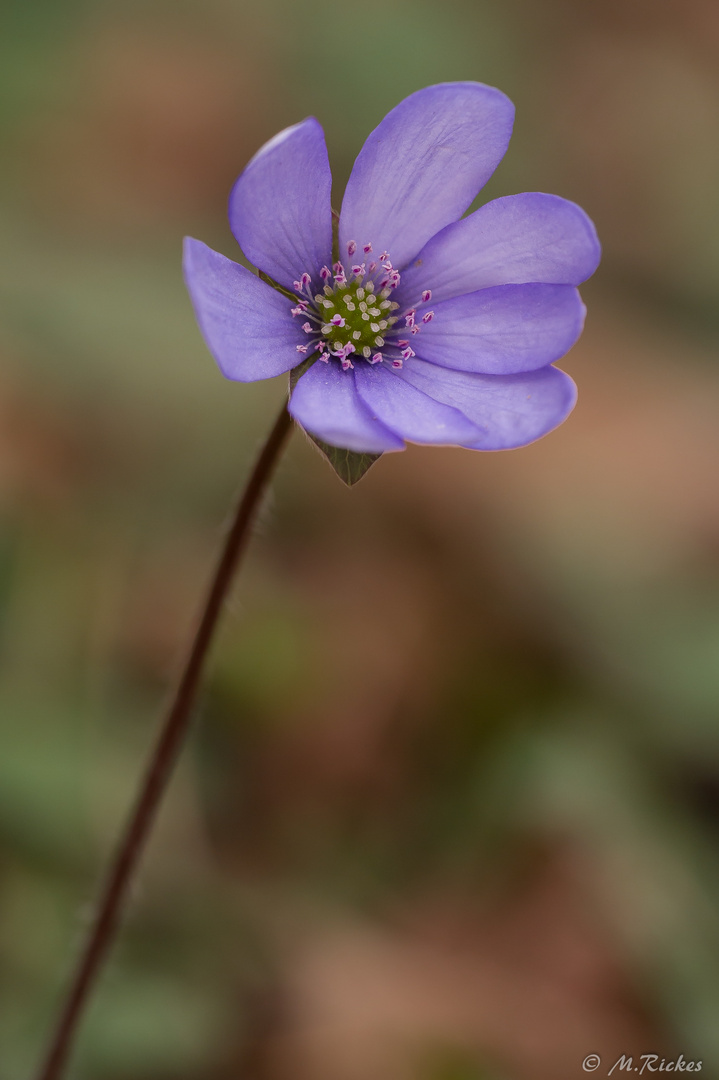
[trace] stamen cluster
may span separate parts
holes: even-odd
[[[393,268],[389,254],[386,250],[376,260],[372,256],[372,243],[363,245],[364,261],[353,263],[347,270],[340,260],[331,269],[325,265],[320,272],[322,291],[314,294],[311,276],[306,272],[294,284],[297,294],[297,305],[292,308],[292,317],[305,317],[303,329],[311,340],[305,345],[297,345],[297,351],[303,354],[318,352],[320,361],[328,363],[333,356],[340,361],[344,371],[354,367],[351,356],[375,364],[387,360],[395,368],[401,368],[404,362],[415,355],[409,340],[400,338],[401,333],[418,334],[422,324],[433,320],[434,312],[426,311],[417,322],[417,310],[411,307],[398,317],[399,304],[389,298],[400,283],[400,273]],[[357,243],[351,242],[346,246],[349,261],[357,255]],[[431,298],[431,291],[422,292],[422,302],[427,303]]]

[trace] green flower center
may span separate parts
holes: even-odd
[[[392,313],[400,306],[389,299],[389,289],[384,289],[376,294],[370,282],[364,284],[351,280],[333,287],[326,284],[322,293],[315,296],[318,314],[324,321],[320,330],[331,351],[335,353],[350,343],[357,354],[368,358],[385,344],[385,335],[398,320]]]
[[[400,274],[393,266],[386,250],[377,261],[352,265],[349,276],[341,261],[334,262],[332,270],[324,265],[318,274],[323,284],[322,291],[313,295],[312,276],[305,271],[295,283],[297,303],[291,310],[292,317],[305,318],[302,329],[309,337],[308,343],[296,345],[297,353],[317,352],[321,361],[329,363],[332,357],[338,360],[345,371],[354,367],[351,357],[376,364],[387,360],[394,369],[401,369],[404,361],[416,356],[409,339],[421,331],[416,308],[409,308],[400,316],[393,314],[401,306],[389,298],[400,283]],[[421,316],[421,323],[426,324],[434,318],[434,311],[425,311]],[[352,241],[347,244],[348,257],[352,258],[357,251],[357,244]],[[423,306],[431,299],[431,289],[421,293]],[[366,243],[361,250],[365,256],[372,252],[372,243]],[[398,334],[403,332],[409,336],[400,340]],[[404,327],[394,326],[404,319]]]

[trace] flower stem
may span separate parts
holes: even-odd
[[[203,669],[224,602],[240,559],[246,548],[256,512],[292,426],[292,419],[284,405],[258,457],[240,501],[212,580],[199,623],[173,697],[115,854],[102,887],[88,937],[78,961],[42,1065],[36,1080],[59,1080],[68,1059],[76,1033],[104,962],[117,934],[124,904],[189,725]]]

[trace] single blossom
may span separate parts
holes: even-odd
[[[310,357],[316,358],[295,385],[288,408],[305,430],[332,446],[373,454],[404,448],[405,441],[491,450],[519,447],[540,437],[563,421],[576,403],[576,387],[565,373],[552,366],[578,340],[586,313],[576,287],[597,268],[601,252],[592,222],[576,204],[550,194],[526,193],[499,198],[462,217],[503,157],[511,135],[515,108],[503,93],[484,84],[465,82],[430,86],[411,95],[390,112],[368,138],[353,167],[339,215],[339,250],[333,253],[330,169],[323,130],[313,117],[280,132],[257,153],[236,182],[229,200],[230,228],[248,260],[280,287],[276,288],[199,241],[186,239],[184,265],[187,284],[204,338],[226,378],[250,382],[286,373]]]

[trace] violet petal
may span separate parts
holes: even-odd
[[[332,263],[331,174],[323,130],[318,121],[311,117],[282,131],[263,146],[249,163],[234,185],[229,200],[230,226],[247,259],[286,288],[293,289],[293,283],[306,271],[316,281],[321,266]]]
[[[482,431],[480,437],[462,444],[468,448],[482,450],[499,450],[517,448],[538,439],[560,424],[572,410],[576,401],[576,386],[567,374],[552,366],[517,375],[497,376],[444,369],[416,359],[399,371],[391,372],[392,376],[407,382],[439,401],[461,410]]]
[[[306,343],[306,336],[290,314],[290,301],[243,267],[210,248],[200,241],[187,237],[185,241],[183,265],[185,279],[199,325],[209,349],[226,378],[247,382],[269,378],[288,371],[302,361],[296,345]]]
[[[416,387],[409,381],[395,378],[394,370],[383,365],[371,366],[365,364],[357,366],[355,373],[356,384],[360,396],[373,415],[402,438],[413,442],[443,445],[465,444],[481,438],[482,432],[458,409],[435,399]]]
[[[380,453],[385,451],[405,449],[402,440],[374,417],[357,394],[353,370],[344,371],[336,364],[316,361],[299,380],[294,388],[288,408],[291,414],[306,430],[331,445],[363,453]]]
[[[569,200],[545,193],[525,193],[495,199],[467,217],[447,226],[426,244],[413,264],[403,271],[400,292],[408,303],[415,302],[424,289],[431,289],[433,302],[497,285],[535,282],[578,285],[594,273],[600,260],[601,250],[594,225],[581,208]]]
[[[570,285],[528,284],[499,286],[452,298],[433,305],[436,318],[423,326],[413,343],[417,355],[435,364],[452,369],[493,374],[512,374],[539,368],[559,359],[570,349],[581,333],[586,310],[576,289]]]
[[[341,251],[350,240],[362,245],[371,241],[376,252],[388,251],[394,266],[400,270],[414,258],[429,239],[446,225],[458,219],[493,173],[508,147],[514,116],[514,106],[501,91],[473,81],[434,85],[415,92],[390,111],[368,138],[356,160],[344,195],[339,230]]]

